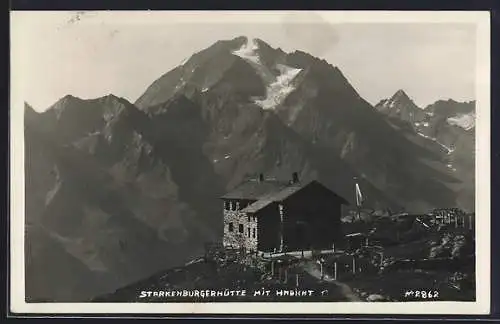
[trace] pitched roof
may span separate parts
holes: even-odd
[[[305,185],[298,184],[294,184],[284,188],[278,192],[271,196],[274,201],[281,201],[287,198],[304,187]]]
[[[257,201],[249,205],[249,206],[242,210],[242,212],[253,213],[258,211],[267,206],[273,202],[281,201],[287,198],[305,186],[306,185],[293,184],[278,191],[267,195],[263,197]]]
[[[261,199],[251,204],[242,210],[243,213],[254,213],[262,209],[267,206],[273,202],[273,200],[267,199]]]
[[[273,180],[267,180],[267,179],[263,181],[251,180],[243,183],[235,188],[231,191],[222,196],[223,199],[243,199],[258,200],[263,199],[277,193],[288,186],[289,184],[288,182]]]
[[[250,180],[237,187],[222,197],[224,199],[240,199],[257,200],[242,210],[242,212],[249,213],[254,213],[260,210],[274,202],[282,201],[315,181],[303,183],[300,182],[294,183],[272,180],[256,181],[258,180]],[[332,192],[335,195],[340,198],[342,203],[348,203],[341,197]]]

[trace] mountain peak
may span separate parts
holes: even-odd
[[[259,38],[253,38],[252,40],[259,48],[263,48],[274,49],[273,47],[263,40]]]
[[[411,100],[409,96],[407,94],[403,89],[400,89],[396,91],[396,92],[392,97],[392,99],[403,100]]]
[[[387,108],[394,109],[400,109],[401,106],[411,106],[411,109],[415,108],[419,108],[408,95],[403,89],[399,89],[388,99],[384,99],[379,102],[375,107],[384,106]]]
[[[443,99],[435,102],[426,107],[425,110],[429,115],[433,115],[440,116],[437,118],[446,118],[449,124],[462,127],[467,130],[473,128],[475,124],[475,101],[468,101],[461,102],[451,99]]]
[[[106,95],[100,98],[104,99],[109,99],[120,100],[120,97],[117,96],[111,93],[110,93]]]
[[[243,35],[236,37],[231,40],[231,41],[236,42],[248,41],[248,37]]]
[[[258,61],[257,52],[259,48],[259,44],[256,40],[246,38],[246,43],[242,44],[240,48],[232,52],[232,53],[245,59],[251,60],[254,61]]]
[[[249,42],[249,38],[246,36],[239,36],[232,39],[226,40],[221,40],[217,42],[213,45],[217,48],[220,45],[227,50],[227,46],[228,48],[233,50],[238,48]]]
[[[401,105],[402,106],[415,106],[412,108],[417,108],[415,104],[414,104],[412,100],[403,89],[399,89],[388,99],[383,99],[374,107],[378,108],[393,109],[399,109]]]
[[[104,96],[94,99],[96,100],[103,103],[109,103],[116,104],[131,105],[131,103],[126,99],[122,97],[119,97],[111,93]]]
[[[84,100],[78,97],[68,94],[67,94],[56,102],[46,110],[49,111],[55,111],[59,114],[69,106],[78,105],[84,101]]]
[[[375,107],[378,111],[382,113],[391,117],[395,117],[402,120],[402,121],[409,122],[413,125],[413,124],[421,122],[425,118],[425,114],[423,110],[415,104],[411,98],[407,94],[403,89],[400,89],[395,92],[393,96],[388,99],[384,99],[379,102]]]
[[[66,102],[77,101],[81,101],[82,99],[73,95],[69,94],[66,95],[59,100],[61,102]]]

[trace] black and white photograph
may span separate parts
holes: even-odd
[[[10,270],[12,311],[43,313],[340,313],[486,314],[490,307],[490,137],[489,12],[227,11],[47,11],[43,12],[13,11],[11,15],[11,161]]]

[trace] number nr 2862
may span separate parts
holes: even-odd
[[[439,292],[437,291],[416,290],[415,290],[407,290],[409,291],[405,291],[404,296],[405,298],[420,299],[437,299],[439,296]]]

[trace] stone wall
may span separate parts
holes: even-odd
[[[224,235],[223,242],[224,246],[231,246],[236,248],[243,247],[248,251],[256,251],[258,246],[257,217],[251,216],[249,221],[247,214],[235,209],[234,210],[226,209],[224,211]],[[231,222],[233,225],[233,231],[228,230]],[[240,223],[243,227],[243,233],[240,233]]]

